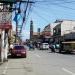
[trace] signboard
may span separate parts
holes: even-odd
[[[46,36],[50,36],[52,34],[49,32],[44,32],[45,37]]]
[[[12,13],[8,12],[0,12],[0,23],[4,23],[9,22],[11,23],[12,15]]]
[[[0,29],[12,29],[12,25],[9,23],[1,23],[0,25]]]

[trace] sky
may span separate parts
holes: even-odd
[[[33,3],[29,12],[28,16],[26,20],[26,24],[25,22],[22,29],[22,38],[23,40],[28,39],[29,39],[30,35],[29,37],[30,31],[30,22],[32,19],[34,27],[34,32],[37,32],[37,28],[41,28],[41,32],[44,28],[44,27],[51,23],[53,23],[55,20],[60,19],[75,20],[75,1],[73,0],[41,0],[37,1],[39,0],[34,0],[35,3]],[[21,10],[24,11],[25,7],[25,4],[22,4],[21,6]],[[19,24],[21,25],[22,19],[21,17],[19,20]],[[13,19],[13,25],[15,31],[15,22]],[[23,14],[22,15],[23,17]],[[14,16],[13,17],[14,19]]]

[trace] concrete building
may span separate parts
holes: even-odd
[[[51,29],[50,24],[46,26],[45,26],[44,30],[42,32],[42,41],[44,42],[49,43],[49,41],[51,37]]]
[[[70,33],[75,33],[75,21],[73,20],[59,20],[55,22],[58,23],[53,29],[53,37],[54,37],[56,42],[59,42],[61,40],[62,42],[65,38],[64,37],[65,34],[65,37],[68,33],[68,37],[67,35],[66,39],[69,38],[70,34],[69,36]],[[73,36],[72,37],[73,39]]]
[[[51,30],[51,36],[53,36],[53,28],[57,25],[61,23],[57,23],[55,22],[50,24]]]
[[[40,38],[41,34],[42,35],[40,31],[42,29],[38,28],[36,33],[35,31],[34,33],[33,25],[33,21],[31,19],[30,24],[30,41],[34,43],[35,42],[40,42],[41,39]]]
[[[31,19],[30,24],[30,41],[33,41],[33,21]]]
[[[8,50],[9,50],[9,38],[11,33],[12,33],[10,32],[12,28],[12,24],[11,24],[11,15],[13,14],[9,11],[9,9],[8,9],[8,5],[5,5],[5,4],[3,5],[3,3],[0,3],[1,5],[0,5],[0,32],[1,34],[0,34],[0,47],[2,48],[0,49],[0,60],[2,62],[6,60],[7,60],[7,57],[8,57]],[[10,6],[10,5],[9,6]]]

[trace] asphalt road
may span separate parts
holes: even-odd
[[[8,62],[3,64],[3,65],[0,66],[0,75],[75,75],[75,55],[65,54],[54,53],[50,53],[49,50],[43,50],[45,51],[39,50],[35,49],[37,50],[27,51],[27,58],[9,58],[9,61]]]

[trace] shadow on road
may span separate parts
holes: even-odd
[[[52,51],[48,52],[49,53],[55,53],[65,55],[75,55],[75,52],[70,52],[72,53],[68,52],[60,52],[62,53],[56,52],[50,52]]]
[[[75,55],[75,53],[64,52],[60,54],[69,55]]]
[[[12,56],[10,55],[9,54],[8,59],[23,59],[23,57]]]

